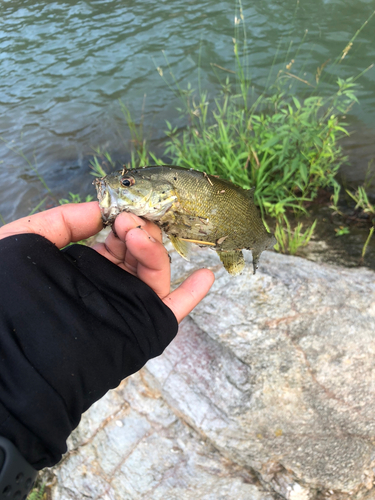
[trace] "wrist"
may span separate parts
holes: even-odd
[[[11,498],[25,498],[33,486],[38,472],[28,463],[14,445],[7,439],[3,437],[0,437],[0,499]]]

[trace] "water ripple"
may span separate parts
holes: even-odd
[[[118,99],[127,103],[135,115],[139,118],[146,93],[145,123],[152,138],[162,137],[166,119],[175,120],[177,101],[158,74],[154,66],[162,66],[168,78],[168,69],[161,51],[165,50],[176,78],[184,87],[189,80],[197,87],[197,67],[200,58],[202,87],[213,92],[219,88],[211,69],[211,62],[233,70],[234,3],[230,1],[194,0],[127,1],[113,0],[61,1],[3,0],[0,5],[0,136],[20,148],[29,159],[36,162],[41,173],[48,178],[54,191],[72,191],[65,178],[65,169],[80,167],[69,177],[69,182],[81,184],[83,193],[89,188],[88,162],[83,160],[92,150],[92,146],[104,146],[120,154],[127,154],[125,140],[129,136],[119,113]],[[285,65],[285,55],[292,40],[291,59],[308,28],[307,42],[300,49],[299,56],[306,70],[313,74],[326,59],[336,57],[374,8],[371,0],[345,1],[336,2],[332,0],[300,3],[297,10],[295,0],[255,1],[244,10],[247,28],[251,75],[255,85],[261,88],[265,83],[278,49],[282,56],[275,66],[276,70]],[[8,220],[27,211],[30,204],[45,194],[36,177],[19,177],[29,169],[21,157],[0,144],[2,162],[0,166],[0,213]],[[342,76],[356,74],[375,61],[375,30],[373,25],[364,29],[341,66]],[[375,71],[362,78],[361,106],[353,110],[354,117],[368,130],[375,129],[375,98],[374,93]],[[375,151],[373,146],[364,161]]]

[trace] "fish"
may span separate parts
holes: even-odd
[[[195,244],[201,247],[208,247],[216,251],[226,270],[233,275],[239,274],[244,269],[245,263],[242,249],[251,250],[253,258],[253,273],[256,273],[260,256],[264,250],[272,248],[277,242],[273,234],[267,231],[260,216],[259,211],[254,202],[254,188],[247,190],[240,187],[227,180],[196,170],[170,165],[162,165],[120,170],[113,172],[104,177],[95,180],[97,195],[104,225],[113,225],[115,219],[119,213],[126,211],[156,223],[170,239],[175,249],[184,258],[190,261],[191,245]]]

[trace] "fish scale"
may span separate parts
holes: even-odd
[[[177,251],[185,258],[189,258],[190,244],[194,243],[200,246],[208,246],[216,250],[227,271],[233,274],[239,273],[245,265],[241,249],[252,250],[254,273],[255,273],[260,254],[264,250],[272,247],[276,242],[275,237],[266,230],[253,199],[253,190],[245,190],[228,181],[197,171],[174,166],[150,166],[141,168],[116,172],[96,181],[99,202],[104,223],[113,224],[116,216],[122,211],[131,212],[153,221],[160,226],[171,240]]]

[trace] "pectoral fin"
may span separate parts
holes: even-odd
[[[192,244],[177,237],[172,235],[168,235],[169,239],[171,240],[172,244],[177,252],[185,259],[189,261],[190,260],[191,248]]]
[[[234,251],[225,252],[223,251],[217,251],[217,255],[218,254],[225,268],[230,274],[235,275],[241,272],[244,268],[245,262],[242,251],[236,250]]]

